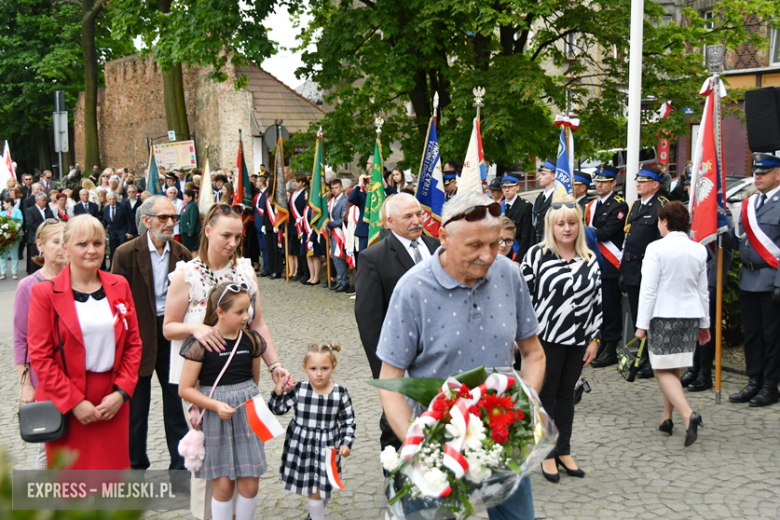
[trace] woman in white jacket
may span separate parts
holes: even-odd
[[[661,207],[658,214],[658,226],[662,239],[649,244],[643,261],[636,336],[641,339],[646,336],[650,362],[664,397],[664,410],[659,430],[671,435],[673,426],[671,415],[675,408],[682,417],[686,427],[685,447],[694,443],[697,437],[697,428],[703,425],[701,416],[691,409],[684,394],[679,375],[679,369],[693,365],[693,354],[697,340],[702,344],[709,341],[709,299],[706,263],[707,259],[706,248],[688,237],[690,217],[688,210],[680,201],[673,201]]]

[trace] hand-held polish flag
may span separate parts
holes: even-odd
[[[691,239],[705,245],[716,240],[717,236],[727,231],[727,223],[725,210],[723,168],[720,130],[721,130],[719,113],[715,110],[716,98],[719,90],[721,98],[725,93],[725,89],[719,81],[709,77],[699,93],[707,98],[694,151],[694,159],[692,168],[691,191],[689,204],[692,216]]]
[[[475,117],[473,121],[473,128],[466,156],[460,178],[458,181],[458,191],[475,191],[486,193],[488,184],[487,181],[487,174],[481,138],[480,121],[480,117]]]
[[[574,150],[573,131],[579,126],[579,119],[570,119],[569,117],[558,115],[554,124],[561,127],[558,150],[557,154],[556,169],[555,194],[573,194],[573,186],[572,182]]]
[[[243,152],[243,143],[240,137],[237,164],[238,172],[233,199],[233,204],[243,204],[247,208],[252,208],[253,204],[252,189],[250,188],[251,184]]]
[[[250,427],[263,442],[267,442],[274,438],[284,434],[284,429],[265,403],[261,393],[246,402],[247,416]]]
[[[324,138],[320,130],[317,138],[312,178],[310,198],[308,203],[311,213],[311,228],[321,235],[329,219],[328,214],[328,201],[326,193],[326,183],[324,182],[323,171],[324,167],[323,160],[323,150]]]
[[[335,488],[344,490],[345,488],[341,481],[339,476],[337,462],[338,450],[335,448],[326,448],[322,450],[324,454],[324,462],[329,482]]]
[[[445,193],[443,189],[443,179],[439,148],[436,127],[432,116],[429,123],[426,142],[423,152],[415,196],[422,206],[423,212],[423,223],[426,233],[434,237],[438,237],[441,220],[442,209],[445,199]]]
[[[154,148],[151,146],[149,164],[147,177],[146,180],[146,190],[152,195],[165,195],[160,184],[159,175],[154,154]]]
[[[198,205],[201,218],[205,218],[209,210],[215,204],[212,182],[212,177],[209,162],[208,150],[207,149],[200,191],[198,195]]]
[[[369,224],[368,245],[371,246],[378,240],[379,233],[382,228],[380,221],[380,211],[385,199],[385,193],[383,181],[383,164],[381,152],[381,143],[379,137],[377,137],[375,147],[371,177],[369,184],[369,190],[366,201],[363,220]]]

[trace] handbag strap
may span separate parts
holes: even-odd
[[[57,332],[58,341],[58,345],[63,365],[63,370],[66,376],[68,376],[67,368],[64,353],[63,345],[60,333],[59,322],[59,315],[55,310],[55,328]],[[24,385],[28,374],[30,370],[30,363],[28,362],[29,356],[29,342],[25,341],[25,367],[20,380],[20,385]],[[41,278],[37,272],[32,275],[39,283],[45,281],[49,282],[53,285],[55,284],[52,280]]]
[[[242,338],[243,331],[239,330],[239,333],[234,346],[227,361],[219,374],[216,378],[208,397],[211,399],[221,378],[227,369],[239,345]],[[204,407],[199,414],[199,420],[202,420],[203,416],[206,410]]]

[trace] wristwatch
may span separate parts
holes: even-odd
[[[279,363],[278,361],[273,363],[268,366],[268,372],[272,374],[273,372],[276,368],[280,368],[282,366],[280,362]]]
[[[118,392],[122,395],[124,403],[125,402],[129,402],[130,398],[129,394],[122,389],[116,385],[114,385],[114,390]]]

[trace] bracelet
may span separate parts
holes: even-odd
[[[600,345],[601,340],[597,338],[593,338],[592,337],[591,342],[595,342]]]
[[[271,373],[277,368],[281,367],[281,363],[277,361],[269,365],[268,366],[268,372]]]

